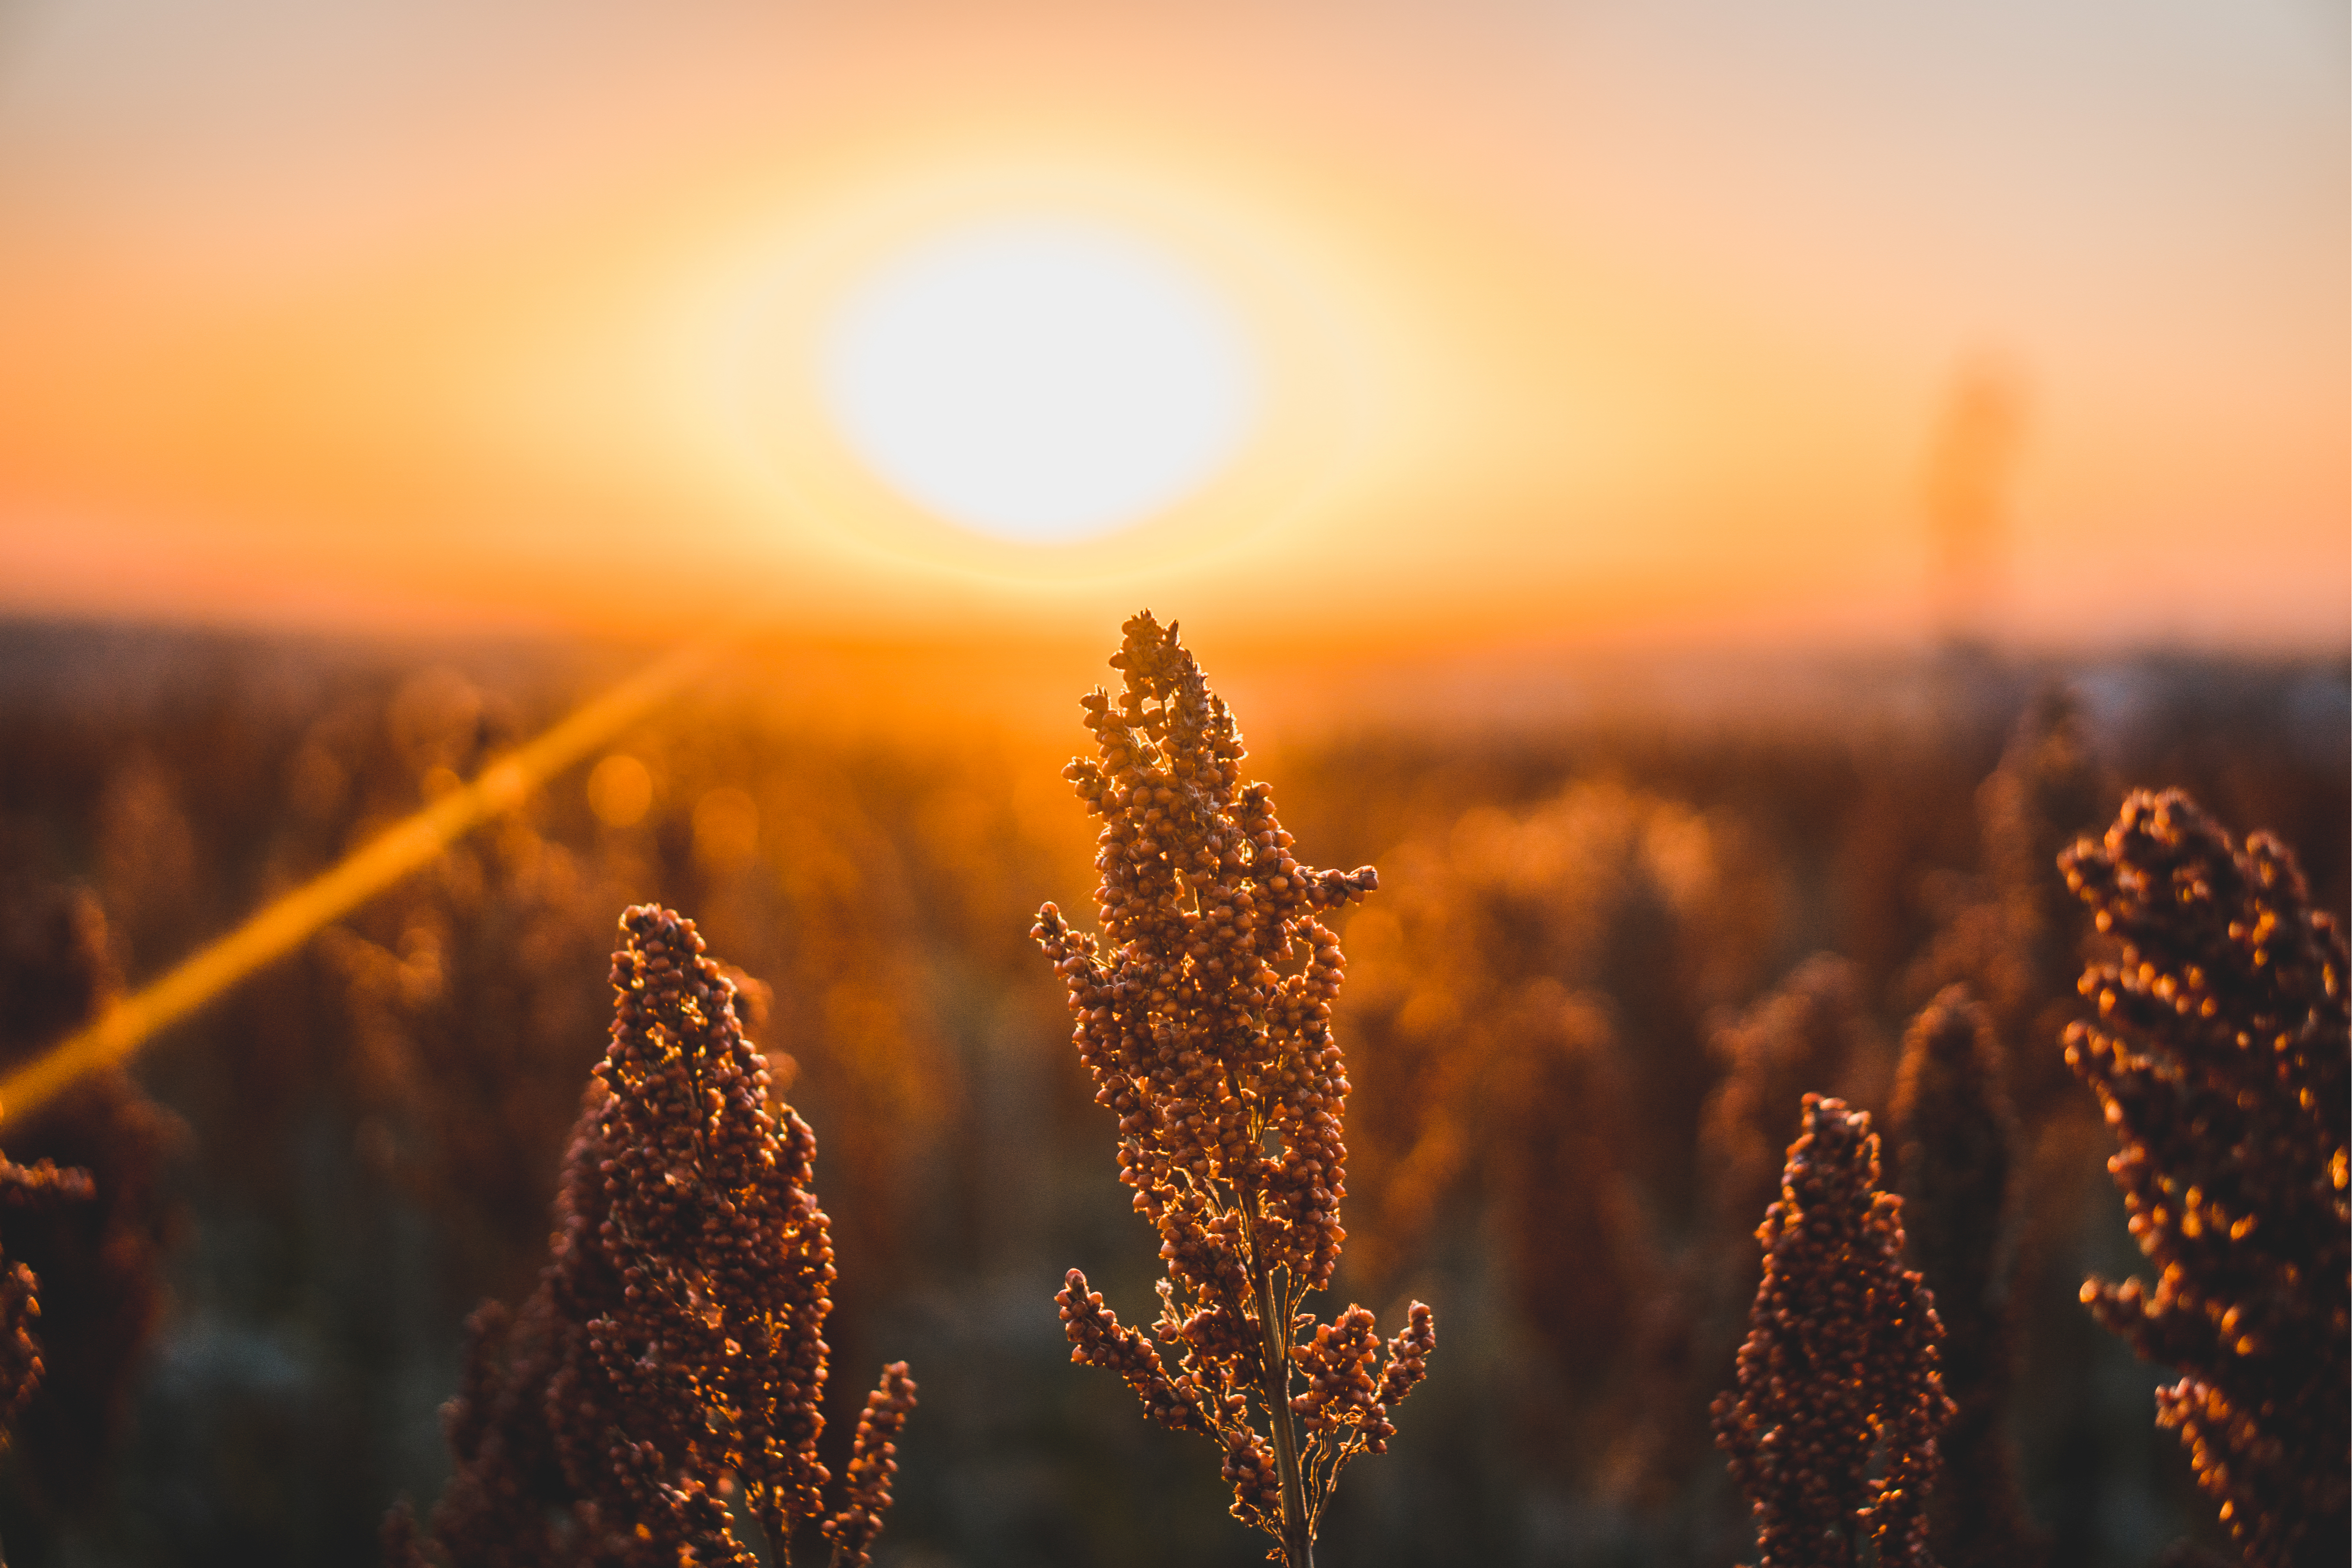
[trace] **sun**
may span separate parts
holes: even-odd
[[[1139,237],[1102,225],[1031,216],[971,225],[933,237],[888,261],[848,294],[823,338],[818,372],[824,403],[850,449],[885,482],[940,518],[978,533],[1031,545],[1066,543],[1110,533],[1165,510],[1216,476],[1235,456],[1260,416],[1260,367],[1231,309],[1173,258]]]

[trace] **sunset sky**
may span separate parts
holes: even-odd
[[[1137,605],[1261,637],[1907,647],[1953,626],[2041,647],[2161,643],[2339,649],[2352,620],[2352,112],[2344,7],[2326,0],[1706,4],[646,4],[595,0],[20,0],[0,11],[0,610],[314,627],[543,627],[666,637],[728,617],[825,637],[1101,631]],[[966,236],[1050,232],[1098,237],[1224,324],[1246,395],[1200,414],[1204,468],[1108,534],[1039,544],[974,532],[876,469],[824,380],[859,301]]]

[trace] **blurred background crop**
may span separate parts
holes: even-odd
[[[436,1495],[466,1312],[530,1290],[580,1083],[603,1050],[616,914],[650,899],[688,912],[760,998],[754,1039],[788,1063],[841,1254],[836,1364],[908,1358],[921,1384],[886,1564],[1249,1563],[1205,1447],[1142,1424],[1115,1380],[1069,1368],[1050,1297],[1075,1262],[1133,1320],[1155,1271],[1028,923],[1041,900],[1087,909],[1092,839],[1060,772],[1127,614],[1179,619],[1311,863],[1380,868],[1382,891],[1347,926],[1351,1166],[1341,1299],[1433,1304],[1445,1334],[1390,1455],[1352,1469],[1326,1529],[1331,1563],[1727,1563],[1746,1544],[1705,1416],[1741,1334],[1758,1220],[1808,1088],[1885,1110],[1904,1023],[1955,979],[1992,1010],[2029,1152],[2016,1234],[2021,1474],[2056,1563],[2135,1565],[2219,1533],[2135,1362],[2075,1304],[2082,1275],[2134,1265],[2095,1104],[2058,1056],[2085,934],[2053,858],[2137,786],[2182,785],[2236,831],[2277,831],[2341,920],[2352,809],[2352,42],[2340,5],[1985,4],[1944,15],[1855,4],[1020,4],[0,0],[0,1066],[12,1069],[679,645],[717,637],[709,660],[404,877],[36,1112],[8,1107],[0,1145],[92,1168],[97,1204],[0,1233],[41,1275],[50,1376],[0,1467],[0,1540],[21,1564],[367,1563],[392,1500]]]

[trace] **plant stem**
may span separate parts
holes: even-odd
[[[1312,1568],[1311,1535],[1295,1425],[1289,1406],[1290,1359],[1287,1353],[1288,1321],[1275,1291],[1272,1268],[1261,1267],[1254,1247],[1251,1268],[1265,1343],[1265,1361],[1261,1389],[1272,1428],[1282,1491],[1285,1555],[1288,1568]]]

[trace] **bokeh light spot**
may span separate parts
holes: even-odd
[[[585,791],[592,809],[602,823],[614,827],[627,827],[641,820],[651,806],[654,790],[650,773],[645,763],[630,754],[616,752],[603,758],[588,775]]]
[[[723,786],[705,792],[698,800],[692,815],[695,858],[705,869],[716,872],[733,871],[750,863],[757,854],[760,811],[749,793],[732,786]]]

